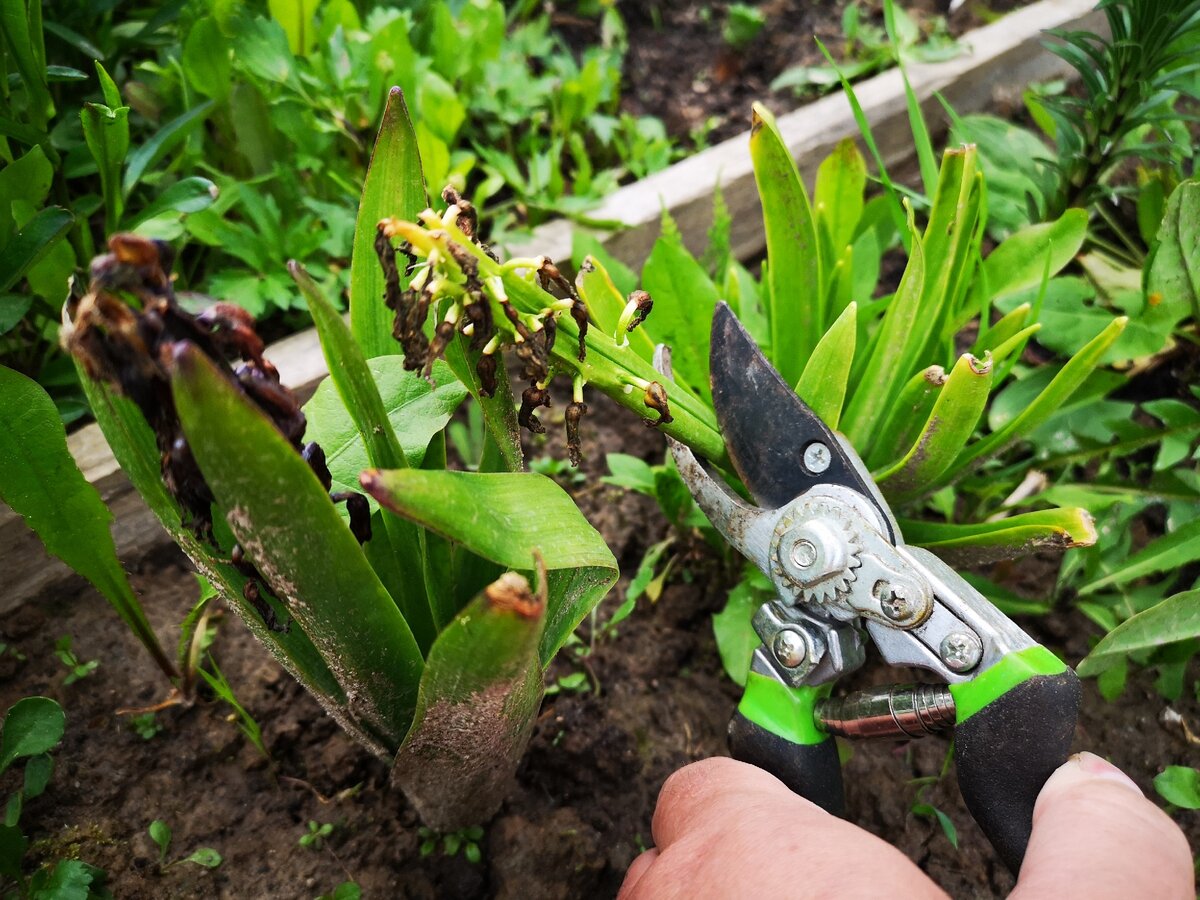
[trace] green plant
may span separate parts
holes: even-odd
[[[160,873],[173,866],[182,863],[190,863],[209,869],[217,868],[222,864],[223,858],[219,852],[211,848],[205,847],[199,848],[186,856],[167,862],[168,853],[173,836],[170,827],[162,820],[153,820],[148,827],[149,836],[158,848],[159,852],[158,864]]]
[[[918,22],[898,6],[889,12],[894,18],[891,40],[884,27],[870,21],[858,1],[845,5],[842,20],[843,43],[840,63],[814,66],[797,66],[786,69],[771,82],[771,90],[790,88],[798,94],[823,93],[836,88],[843,77],[852,80],[862,78],[891,67],[898,55],[916,62],[937,62],[952,58],[961,52],[961,47],[949,34],[945,20],[940,17],[934,19],[928,34],[923,34]]]
[[[263,742],[261,731],[256,719],[246,710],[238,700],[226,678],[210,654],[208,660],[209,670],[197,667],[196,671],[217,697],[232,708],[237,720],[239,729],[262,755],[266,760],[271,758]]]
[[[42,795],[54,772],[54,760],[50,753],[63,737],[66,719],[62,709],[55,701],[44,697],[28,697],[18,701],[9,708],[0,726],[0,775],[19,760],[25,760],[22,785],[8,797],[0,827],[0,894],[6,897],[34,900],[42,898],[77,898],[81,900],[100,900],[111,895],[103,889],[106,875],[102,870],[76,859],[64,859],[46,862],[29,876],[25,875],[22,862],[29,843],[19,825],[25,802]]]
[[[1167,767],[1154,778],[1155,789],[1162,798],[1174,806],[1191,810],[1200,809],[1200,771],[1191,767],[1173,765]]]
[[[67,669],[68,673],[63,682],[64,686],[69,685],[92,674],[99,665],[99,660],[81,661],[71,649],[72,640],[71,636],[64,636],[55,641],[55,654]]]
[[[149,712],[132,716],[129,721],[131,728],[144,740],[151,740],[164,730],[162,724],[158,722],[154,712]]]
[[[333,832],[335,827],[333,823],[320,823],[310,820],[307,825],[307,832],[298,839],[298,843],[301,847],[318,850],[323,846],[324,839],[328,838]]]
[[[152,509],[206,578],[282,662],[357,740],[395,764],[396,778],[429,825],[451,830],[483,820],[497,808],[528,737],[542,692],[542,671],[568,636],[616,579],[616,561],[564,492],[548,478],[523,472],[514,411],[501,371],[492,395],[481,394],[464,336],[444,341],[449,363],[426,366],[437,386],[419,377],[413,356],[403,360],[392,352],[392,324],[373,307],[384,293],[369,286],[378,273],[352,260],[350,327],[298,264],[291,270],[315,320],[331,374],[303,410],[279,384],[247,316],[226,305],[194,317],[178,306],[159,246],[132,236],[116,236],[110,254],[94,263],[91,289],[69,304],[64,338],[79,360],[93,407],[119,461]],[[425,203],[414,137],[396,93],[376,148],[354,243],[372,253],[379,205]],[[477,473],[445,471],[445,426],[468,392],[481,404],[487,438]],[[163,323],[159,341],[145,356],[123,340],[136,321]],[[224,360],[227,353],[245,360],[236,371]],[[211,686],[220,676],[199,672]]]
[[[421,856],[428,857],[434,853],[440,842],[442,855],[450,857],[455,856],[461,851],[468,862],[478,865],[482,860],[482,851],[478,843],[483,837],[484,833],[482,828],[477,825],[452,832],[438,833],[426,827],[418,828],[418,835],[421,839],[419,850]]]
[[[744,3],[731,3],[727,10],[727,18],[722,30],[722,38],[733,51],[742,51],[758,36],[766,21],[766,14],[758,7]]]
[[[322,894],[316,900],[360,900],[362,895],[361,890],[357,884],[351,881],[346,881],[337,886],[330,894]]]

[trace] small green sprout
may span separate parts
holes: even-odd
[[[69,685],[92,674],[99,665],[98,659],[85,662],[81,661],[71,649],[72,637],[68,635],[60,638],[55,645],[55,654],[69,671],[63,682],[64,686]]]
[[[333,832],[335,828],[334,823],[319,823],[311,819],[307,825],[308,831],[299,838],[298,842],[301,847],[318,850],[323,846],[324,839],[328,838]]]
[[[579,693],[586,693],[591,687],[587,673],[583,671],[577,671],[561,677],[545,688],[545,695],[550,696],[564,692]]]
[[[237,722],[239,728],[265,758],[271,759],[262,739],[261,730],[256,720],[238,701],[229,683],[217,665],[213,657],[209,654],[208,663],[212,673],[205,669],[197,669],[198,673],[218,697],[234,709],[232,719]]]
[[[723,41],[734,51],[740,51],[746,48],[760,33],[766,21],[766,14],[755,6],[744,3],[733,3],[728,7],[727,19],[722,32]]]
[[[418,830],[418,835],[422,841],[419,850],[421,857],[429,857],[436,851],[440,840],[443,856],[453,857],[461,851],[468,862],[478,865],[482,860],[482,853],[478,842],[482,839],[484,832],[482,827],[474,826],[443,834],[438,833],[427,827],[422,826]]]
[[[1155,777],[1153,781],[1156,792],[1172,806],[1192,810],[1200,809],[1200,770],[1186,766],[1170,765]]]
[[[316,900],[360,900],[362,894],[361,889],[355,882],[347,881],[339,885],[329,894],[323,894],[317,897]]]
[[[152,739],[163,730],[163,726],[157,721],[155,712],[150,712],[134,716],[129,721],[130,727],[142,738],[147,741]]]
[[[192,863],[208,869],[216,868],[222,864],[223,858],[219,852],[212,848],[204,847],[198,848],[189,855],[170,862],[166,861],[172,838],[172,832],[169,826],[162,820],[154,820],[149,824],[148,833],[159,850],[158,864],[160,873],[171,867],[180,863]]]

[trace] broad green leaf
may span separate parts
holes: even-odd
[[[1200,771],[1193,767],[1173,765],[1167,767],[1154,778],[1154,785],[1158,794],[1169,803],[1180,808],[1192,810],[1200,809]]]
[[[39,209],[44,203],[49,193],[53,179],[54,169],[40,145],[33,147],[23,155],[9,163],[0,171],[0,246],[6,246],[17,224],[12,217],[12,205],[14,201],[22,200]]]
[[[1063,366],[1046,388],[1019,413],[1000,428],[969,446],[933,487],[946,484],[959,472],[968,466],[995,455],[1016,442],[1043,423],[1074,394],[1095,368],[1105,352],[1119,336],[1128,319],[1119,316]]]
[[[755,585],[751,578],[744,577],[730,592],[725,605],[721,611],[713,615],[713,631],[723,668],[729,677],[739,686],[744,686],[750,667],[754,651],[762,642],[752,626],[752,618],[761,605],[770,599],[770,593]]]
[[[607,270],[595,257],[586,256],[580,268],[576,280],[576,288],[588,309],[589,315],[596,326],[612,337],[619,346],[628,342],[639,356],[648,362],[653,360],[654,343],[648,335],[645,323],[631,333],[617,334],[618,322],[627,304],[627,297],[621,294]]]
[[[606,484],[610,484],[654,497],[655,485],[654,468],[642,459],[622,453],[608,453],[605,460],[612,475],[602,477],[601,481]]]
[[[219,852],[212,848],[199,848],[181,861],[188,862],[210,869],[219,867],[223,863],[223,858]]]
[[[123,196],[121,192],[120,172],[129,148],[129,107],[125,106],[115,108],[93,103],[85,103],[80,112],[86,144],[98,168],[104,200],[106,230],[111,233],[116,231],[123,209]]]
[[[316,38],[315,15],[318,9],[318,0],[268,0],[268,8],[272,18],[280,24],[286,34],[289,48],[293,54],[303,57],[310,53]]]
[[[55,406],[43,388],[33,380],[0,365],[0,419],[6,424],[0,431],[0,499],[21,516],[42,541],[48,553],[59,558],[94,585],[107,598],[120,617],[169,679],[177,674],[155,635],[119,562],[110,529],[112,515],[95,488],[85,479],[68,450],[65,431]]]
[[[392,469],[407,466],[407,457],[399,442],[371,371],[348,326],[305,271],[293,260],[288,263],[289,271],[304,295],[315,324],[332,382],[355,427],[371,467]],[[381,517],[386,535],[373,535],[372,540],[387,540],[401,577],[388,581],[387,586],[423,650],[430,646],[440,626],[449,620],[457,609],[445,583],[446,573],[430,573],[426,536],[411,524],[385,511]]]
[[[129,155],[122,183],[123,194],[127,197],[148,170],[157,163],[199,125],[214,107],[213,101],[206,101],[191,108],[163,126],[148,140]]]
[[[823,331],[825,319],[822,289],[824,282],[815,221],[807,193],[794,160],[779,132],[772,114],[759,103],[753,106],[750,151],[762,206],[767,249],[769,291],[768,316],[771,327],[771,345],[774,365],[787,384],[797,384],[808,357]],[[684,372],[684,378],[697,384],[691,373]],[[703,346],[706,360],[708,343],[706,339]],[[700,349],[692,344],[694,354]]]
[[[1088,213],[1081,209],[1068,209],[1057,221],[1027,226],[1011,235],[985,258],[982,272],[976,277],[971,304],[978,309],[986,298],[981,295],[985,289],[992,299],[1039,285],[1047,274],[1053,276],[1069,263],[1079,251],[1087,231]]]
[[[900,519],[900,527],[908,542],[932,550],[949,563],[958,566],[980,564],[1019,557],[1042,550],[1058,551],[1095,544],[1097,534],[1092,518],[1085,510],[1071,508],[1061,509],[1056,508],[1012,515],[1000,520],[966,524],[954,524]]]
[[[174,183],[143,208],[134,219],[127,224],[133,229],[157,217],[169,212],[175,212],[184,215],[205,210],[214,203],[218,195],[218,190],[215,184],[206,178],[193,176]]]
[[[1154,606],[1129,618],[1107,634],[1077,666],[1076,671],[1082,676],[1095,675],[1107,668],[1118,658],[1130,653],[1200,636],[1200,590],[1192,590],[1173,595]]]
[[[534,552],[539,552],[549,572],[550,598],[539,656],[545,667],[569,635],[614,583],[617,575],[616,561],[599,534],[589,525],[567,493],[551,479],[531,473],[505,473],[489,474],[448,471],[409,470],[363,473],[362,486],[383,505],[467,547],[471,551],[508,568],[530,571]]]
[[[970,354],[963,354],[958,360],[940,391],[922,430],[906,454],[893,465],[876,476],[879,487],[889,499],[899,502],[919,496],[954,462],[976,429],[987,402],[992,382],[993,363],[987,356],[981,361]]]
[[[415,133],[400,89],[394,86],[390,92],[364,184],[356,222],[350,277],[350,311],[351,329],[358,344],[367,358],[395,354],[396,343],[392,336],[393,313],[384,303],[384,275],[374,248],[378,222],[389,215],[412,222],[428,205]]]
[[[1166,213],[1158,233],[1157,244],[1146,267],[1146,292],[1157,300],[1177,320],[1187,315],[1189,310],[1193,316],[1200,318],[1200,180],[1190,180],[1181,183],[1172,193],[1168,201]]]
[[[65,714],[58,703],[46,697],[35,696],[20,699],[8,709],[0,729],[0,773],[4,772],[16,759],[37,756],[51,750],[62,738],[65,728]]]
[[[857,306],[852,302],[822,337],[804,366],[803,372],[795,388],[796,392],[831,429],[837,430],[842,410],[855,349],[857,329]]]
[[[66,209],[55,205],[41,210],[16,233],[0,251],[0,292],[5,292],[13,287],[42,259],[52,250],[56,243],[64,238],[74,223],[74,216]]]
[[[410,723],[423,659],[410,629],[312,470],[272,423],[233,386],[197,348],[189,346],[176,355],[171,386],[188,443],[234,535],[270,587],[309,636],[333,672],[346,696],[346,711],[360,728],[388,747],[397,748]]]
[[[234,63],[259,80],[284,84],[295,79],[296,62],[288,43],[287,34],[279,23],[263,17],[243,15],[239,16],[228,31],[234,38]]]
[[[543,679],[537,651],[547,609],[542,599],[534,596],[523,576],[508,572],[482,592],[441,632],[429,655],[422,679],[412,726],[394,761],[394,777],[427,826],[446,833],[487,820],[498,808],[511,786],[515,770],[528,742],[542,697]]]
[[[165,857],[171,841],[172,836],[172,832],[169,826],[163,820],[155,820],[150,823],[148,830],[149,836],[159,849],[159,855],[160,861]]]
[[[1088,583],[1079,588],[1079,594],[1085,595],[1094,593],[1105,588],[1123,585],[1137,578],[1154,573],[1177,570],[1190,563],[1200,559],[1200,519],[1196,519],[1158,538],[1127,559],[1114,571]]]
[[[182,44],[182,67],[188,81],[198,92],[218,102],[228,101],[231,93],[232,78],[231,43],[222,33],[216,16],[209,15],[198,19],[191,26]]]
[[[639,281],[638,275],[627,266],[607,251],[603,244],[593,235],[582,228],[573,228],[572,233],[572,260],[577,271],[581,270],[585,259],[591,257],[609,276],[620,294],[626,296],[638,287]]]

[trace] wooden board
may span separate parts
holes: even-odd
[[[712,193],[719,183],[732,217],[733,249],[744,260],[761,252],[764,246],[760,209],[748,151],[748,131],[621,189],[588,214],[593,219],[623,222],[623,230],[595,234],[611,253],[638,271],[656,240],[662,209],[671,211],[688,246],[699,253],[711,222]],[[1042,0],[962,37],[967,52],[944,63],[909,66],[908,75],[930,122],[945,119],[935,95],[939,93],[960,113],[976,112],[1018,98],[1027,84],[1071,74],[1065,63],[1042,48],[1043,32],[1054,27],[1103,31],[1104,17],[1092,11],[1094,0]],[[88,425],[70,436],[69,447],[87,478],[95,484],[116,515],[115,536],[119,555],[128,561],[169,539],[119,470],[97,425]],[[0,615],[71,574],[63,564],[47,557],[36,537],[7,507],[0,508],[0,574],[6,587],[0,597]],[[779,127],[809,185],[819,163],[843,137],[859,134],[848,101],[839,91],[778,118]],[[854,86],[890,171],[912,165],[913,151],[900,72],[894,69]],[[278,367],[285,385],[309,391],[327,372],[314,330],[307,330],[270,346],[266,354]],[[569,261],[575,224],[562,219],[537,228],[529,243],[507,248],[510,256],[544,255],[561,262]]]

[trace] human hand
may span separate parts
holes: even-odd
[[[663,898],[743,898],[860,897],[943,898],[947,895],[895,847],[789,791],[778,779],[761,769],[726,758],[711,758],[688,766],[672,775],[662,788],[651,826],[656,847],[640,855],[629,868],[618,900],[659,900]],[[1195,895],[1191,852],[1182,831],[1118,769],[1091,753],[1072,756],[1046,783],[1035,806],[1031,839],[1012,898],[1143,898],[1191,900]]]

